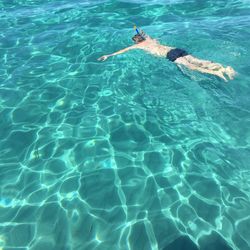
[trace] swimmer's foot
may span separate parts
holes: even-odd
[[[236,73],[232,67],[228,66],[227,66],[224,71],[231,81],[232,80],[233,80],[236,74]]]
[[[214,71],[214,75],[215,75],[221,78],[226,82],[228,82],[228,81],[225,77],[223,73],[225,72],[221,70],[218,71]]]
[[[231,80],[233,80],[235,75],[236,75],[236,73],[232,67],[229,66],[225,68],[221,68],[220,70],[216,71],[215,75],[216,75],[221,78],[226,82],[228,82],[228,81],[225,76],[226,76]]]

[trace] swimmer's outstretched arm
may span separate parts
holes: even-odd
[[[137,49],[139,46],[138,47],[136,43],[135,45],[133,45],[129,47],[123,49],[108,55],[101,56],[101,57],[96,60],[100,61],[104,61],[109,57],[121,54],[133,49]]]

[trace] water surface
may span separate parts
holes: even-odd
[[[0,43],[0,249],[131,249],[135,250],[148,249],[236,249],[245,250],[250,249],[250,176],[249,161],[250,126],[249,99],[250,2],[237,0],[205,1],[141,1],[135,0],[125,1],[30,1],[14,0],[0,2],[1,35]],[[152,36],[169,46],[185,48],[197,57],[232,66],[238,73],[236,79],[227,83],[215,77],[186,70],[184,73],[166,59],[153,57],[141,51],[132,51],[101,63],[96,60],[100,55],[111,53],[132,44],[134,22]]]

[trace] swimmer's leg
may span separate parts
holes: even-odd
[[[180,57],[175,60],[175,63],[183,65],[192,70],[195,70],[200,72],[203,73],[211,74],[217,76],[221,78],[227,82],[227,80],[223,74],[224,73],[220,70],[213,70],[200,66],[199,66],[196,64],[194,64],[185,59],[185,57]]]
[[[223,66],[221,64],[212,62],[212,61],[205,60],[199,59],[195,57],[192,56],[192,55],[189,55],[185,56],[185,59],[190,63],[200,67],[206,68],[212,70],[219,70],[223,68]]]
[[[224,66],[218,63],[215,63],[211,61],[206,60],[202,60],[194,57],[190,55],[186,56],[185,55],[185,59],[190,63],[202,68],[215,71],[219,71],[224,74],[225,74],[232,80],[236,73],[233,68],[229,66],[227,67],[222,67]]]

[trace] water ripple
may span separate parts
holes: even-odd
[[[248,233],[250,223],[249,162],[249,69],[249,1],[232,0],[228,1],[137,1],[133,0],[115,1],[52,1],[15,0],[1,2],[0,72],[0,249],[184,249],[184,245],[189,249],[250,249]],[[230,65],[236,69],[238,76],[227,85],[216,78],[179,69],[164,59],[155,58],[140,51],[131,51],[125,55],[119,55],[101,63],[96,60],[99,56],[118,50],[131,44],[134,22],[165,44],[186,48],[196,56]]]

